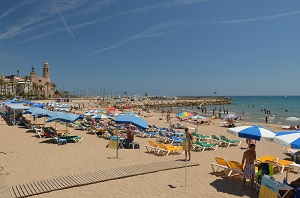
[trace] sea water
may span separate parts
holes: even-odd
[[[244,121],[258,123],[265,123],[265,119],[266,115],[264,110],[269,110],[271,114],[267,114],[268,118],[268,123],[283,125],[288,126],[295,126],[300,125],[300,96],[228,96],[232,99],[231,104],[227,105],[212,105],[206,106],[207,110],[206,117],[212,117],[213,109],[216,109],[215,114],[218,118],[219,110],[221,108],[221,116],[224,117],[224,109],[228,109],[228,114],[234,114],[243,118]],[[183,111],[196,112],[201,116],[205,116],[204,112],[202,113],[201,109],[197,109],[194,105],[193,107],[177,107],[173,108],[173,113],[178,113]]]

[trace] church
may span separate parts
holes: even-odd
[[[33,88],[44,93],[46,97],[53,97],[54,95],[55,85],[54,83],[50,81],[50,66],[47,60],[44,64],[43,67],[43,76],[37,76],[35,70],[34,72],[34,67],[32,67],[32,71],[30,73],[30,78]]]

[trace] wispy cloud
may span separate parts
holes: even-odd
[[[38,13],[31,13],[24,21],[20,23],[10,27],[8,31],[0,35],[0,40],[8,39],[24,33],[32,31],[51,24],[55,24],[58,20],[56,19],[50,22],[38,23],[42,22],[56,14],[54,7],[49,7],[46,5],[52,5],[56,4],[60,8],[60,12],[66,12],[80,7],[80,12],[76,12],[76,14],[70,17],[75,18],[82,14],[87,15],[91,13],[95,12],[102,8],[110,5],[118,1],[116,0],[71,0],[73,1],[65,0],[45,0],[44,4],[37,6]],[[211,0],[174,0],[162,3],[135,9],[125,11],[109,16],[91,21],[71,26],[66,25],[65,21],[60,13],[60,19],[64,22],[66,29],[72,36],[74,39],[74,35],[71,30],[74,29],[82,28],[86,26],[91,25],[98,23],[102,21],[106,21],[114,18],[126,15],[131,14],[143,12],[148,12],[153,10],[162,9],[168,9],[168,8],[188,5],[205,2]],[[48,13],[43,9],[47,6],[47,10],[52,10]],[[42,17],[38,17],[39,13],[43,13]],[[15,10],[20,7],[19,5]],[[37,0],[31,0],[34,2]]]
[[[56,4],[54,4],[56,8],[58,15],[59,13],[60,18],[64,24],[65,27],[69,33],[73,38],[75,41],[76,39],[73,33],[69,27],[65,19],[62,15],[62,14]]]
[[[294,12],[281,13],[281,14],[266,16],[257,17],[245,19],[230,20],[222,21],[217,22],[217,23],[228,24],[245,23],[249,22],[262,21],[268,21],[275,20],[281,18],[295,15],[299,15],[300,13],[300,11],[292,11]]]
[[[37,2],[39,0],[28,0],[26,1],[22,1],[19,3],[18,3],[11,8],[1,15],[0,14],[0,19],[5,17],[10,14],[16,11],[20,8],[27,5]]]
[[[181,30],[190,28],[194,26],[206,25],[205,24],[207,23],[197,23],[191,22],[187,23],[183,21],[172,21],[174,22],[163,23],[152,27],[138,34],[132,36],[120,41],[119,42],[108,47],[102,48],[91,53],[89,54],[91,55],[115,48],[135,40],[140,39],[152,37],[156,37],[161,36],[175,32]]]
[[[55,34],[55,32],[50,32],[43,34],[29,38],[30,39],[23,40],[19,42],[14,43],[12,44],[17,45],[25,43],[31,41],[40,39],[45,37],[51,35]]]
[[[114,0],[71,0],[73,1],[67,0],[45,0],[41,1],[37,0],[29,0],[27,1],[21,1],[23,2],[15,5],[15,6],[8,10],[0,16],[4,17],[17,11],[21,8],[25,6],[29,6],[31,4],[28,8],[29,12],[27,12],[23,18],[11,23],[13,24],[8,27],[6,32],[0,34],[0,40],[9,39],[27,32],[33,31],[50,24],[54,24],[61,20],[67,28],[65,29],[73,36],[70,29],[61,13],[70,12],[76,9],[87,9],[86,13],[90,12],[94,12],[98,9],[102,8],[106,4],[110,4],[108,3],[116,1]],[[57,11],[55,7],[56,4],[59,8],[60,14],[60,20],[52,19],[57,16]],[[79,15],[83,14],[79,12],[75,12],[76,14],[72,14],[75,19]],[[93,7],[93,10],[88,8]]]
[[[161,24],[152,27],[148,29],[143,32],[127,38],[116,43],[108,47],[102,48],[91,53],[89,54],[91,55],[112,49],[118,47],[135,40],[150,37],[164,36],[163,35],[172,33],[177,31],[194,27],[198,26],[214,24],[232,24],[243,23],[259,21],[265,21],[276,20],[276,19],[300,14],[300,11],[293,11],[295,12],[282,13],[282,14],[266,16],[252,18],[246,19],[228,20],[222,21],[209,22],[205,23],[201,22],[201,23],[195,21],[191,22],[182,22],[184,21],[178,22],[173,22]]]

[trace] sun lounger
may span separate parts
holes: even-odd
[[[165,152],[164,156],[168,156],[171,153],[175,153],[182,154],[184,153],[183,150],[182,146],[175,146],[168,144],[163,144],[159,142],[158,141],[157,145],[159,149],[157,153],[161,152],[163,153]]]
[[[176,128],[180,129],[184,129],[185,127],[180,124],[181,123],[176,123]]]
[[[232,140],[227,138],[223,135],[220,135],[221,140],[225,141],[227,145],[228,148],[231,144],[232,145],[240,146],[241,142],[240,140]]]
[[[257,159],[258,162],[261,163],[265,162],[266,160],[273,161],[278,161],[278,157],[266,155],[267,156],[265,156],[258,158]]]
[[[264,163],[268,163],[273,165],[273,168],[277,168],[279,173],[282,174],[286,167],[287,167],[292,164],[295,164],[295,162],[287,160],[279,160],[277,161],[265,160]]]
[[[231,170],[231,167],[228,161],[224,158],[219,157],[215,157],[216,162],[215,163],[211,163],[211,166],[214,173],[216,173],[219,169],[220,168],[224,169],[225,174],[226,178],[229,174]],[[216,171],[215,168],[215,167],[217,167]],[[226,172],[229,171],[228,173]]]
[[[211,135],[211,141],[215,143],[219,146],[222,147],[227,146],[227,143],[223,140],[222,140],[215,135]]]
[[[148,141],[149,145],[146,145],[147,152],[149,153],[154,152],[155,155],[156,153],[159,148],[155,142],[153,141]]]
[[[243,175],[244,173],[243,169],[242,171],[242,167],[241,163],[240,163],[236,161],[229,161],[230,166],[230,170],[231,170],[229,174],[227,175],[230,176],[231,176],[232,172],[235,172]]]
[[[218,147],[218,145],[210,143],[197,141],[193,144],[192,149],[194,150],[198,150],[199,148],[202,152],[206,150],[213,150],[215,151]]]

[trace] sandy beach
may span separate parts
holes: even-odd
[[[0,146],[0,166],[4,168],[0,173],[2,177],[6,178],[7,185],[11,186],[45,179],[113,168],[155,162],[184,159],[184,155],[155,156],[146,152],[145,144],[147,146],[149,140],[155,140],[155,138],[145,138],[135,137],[135,141],[140,144],[140,149],[119,149],[119,159],[108,159],[116,156],[116,150],[106,148],[108,141],[80,130],[71,129],[71,135],[78,135],[84,138],[81,143],[70,143],[60,146],[54,144],[52,139],[42,138],[37,138],[34,132],[19,126],[7,126],[4,120],[1,117],[0,122],[1,143]],[[183,168],[124,178],[78,187],[61,190],[34,196],[46,198],[55,197],[91,197],[170,197],[174,196],[179,197],[258,197],[258,194],[249,189],[242,190],[242,183],[239,177],[224,178],[217,174],[212,174],[211,163],[215,162],[214,157],[217,156],[236,161],[241,162],[244,150],[241,147],[246,147],[245,139],[234,136],[226,132],[227,128],[220,126],[221,119],[214,119],[210,125],[203,125],[198,128],[199,133],[206,135],[224,135],[231,139],[238,139],[242,140],[241,146],[232,146],[228,148],[219,148],[215,151],[196,152],[192,151],[191,161],[200,165],[187,168],[187,182],[185,188],[185,169]],[[288,157],[282,153],[284,147],[272,142],[265,142],[261,141],[256,144],[257,157],[268,155],[272,155],[276,156],[280,159],[284,159]],[[149,124],[153,124],[159,127],[170,127],[164,116],[159,113],[151,112],[152,117],[145,117]],[[275,131],[282,131],[279,125],[265,124],[258,124]],[[289,173],[289,182],[299,177],[297,174]],[[286,173],[281,174],[274,174],[276,180],[282,180]],[[196,126],[190,123],[181,123],[186,126],[195,128]],[[65,129],[65,125],[57,124],[58,129]],[[243,125],[252,125],[256,123],[247,123],[243,122]],[[39,118],[38,123],[43,122],[43,118]],[[47,123],[47,125],[54,126],[54,123]],[[178,122],[173,117],[172,122]]]

